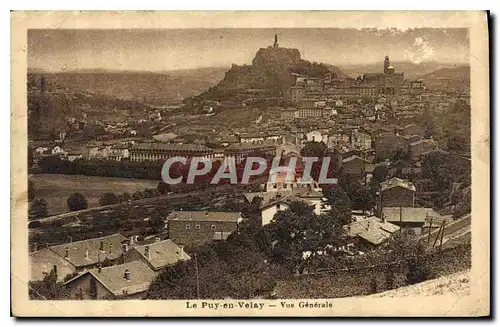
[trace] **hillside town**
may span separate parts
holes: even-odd
[[[425,77],[407,78],[388,54],[380,59],[380,70],[350,77],[336,67],[304,61],[297,49],[281,48],[276,34],[273,43],[260,49],[251,65],[233,65],[223,80],[200,95],[162,106],[138,101],[103,98],[97,93],[72,89],[51,81],[51,74],[33,73],[28,76],[28,110],[30,134],[28,147],[29,201],[30,297],[36,299],[228,299],[325,298],[366,295],[421,282],[470,268],[471,185],[470,89],[452,88],[445,77],[428,88]],[[211,185],[205,176],[198,176],[193,184],[186,182],[190,162],[200,159],[212,162],[209,178],[228,160],[234,160],[237,169],[243,169],[250,157],[261,157],[270,162],[278,156],[283,167],[298,159],[289,179],[268,169],[245,184],[226,181]],[[50,190],[39,191],[41,178],[54,175],[146,180],[153,186],[141,190],[92,188],[93,205],[84,193],[71,190],[62,200],[67,209],[52,210]],[[308,156],[329,161],[328,175],[337,179],[337,184],[320,184],[320,165],[313,164],[310,175],[304,172]],[[186,164],[173,165],[169,171],[182,181],[171,186],[162,180],[162,166],[168,158],[185,158]],[[268,88],[269,81],[254,76],[283,74],[280,84]],[[59,109],[57,116],[47,113]]]

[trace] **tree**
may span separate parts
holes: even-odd
[[[39,219],[48,216],[48,214],[47,203],[45,199],[36,199],[31,203],[29,213],[29,217],[32,219]]]
[[[464,136],[460,135],[451,135],[448,139],[446,145],[447,145],[447,149],[451,151],[460,153],[465,152],[467,151],[466,144],[466,140]]]
[[[268,226],[270,240],[273,245],[273,256],[276,261],[282,263],[292,271],[302,267],[304,252],[310,252],[313,258],[320,251],[325,251],[328,245],[338,245],[341,241],[340,228],[336,227],[340,225],[335,221],[336,217],[328,215],[324,215],[318,216],[314,213],[312,208],[302,203],[296,202],[290,204],[288,209],[277,213],[272,221]]]
[[[324,155],[327,149],[326,143],[320,142],[310,141],[312,142],[307,142],[301,150],[301,155],[304,157],[314,157],[323,158]]]
[[[248,299],[266,296],[275,286],[275,275],[271,266],[266,262],[266,258],[246,232],[242,231],[230,235],[226,241],[207,243],[196,248],[190,254],[192,260],[179,262],[175,265],[166,268],[153,282],[148,293],[147,299],[192,299],[221,298]]]
[[[351,200],[352,208],[356,210],[371,210],[375,206],[376,202],[375,200],[376,198],[375,194],[368,188],[363,187],[365,186],[359,186],[353,193],[350,198]]]
[[[103,206],[115,204],[119,202],[119,199],[117,195],[111,192],[107,192],[107,193],[102,194],[100,198],[99,197],[99,202],[100,206]]]
[[[377,284],[377,279],[374,277],[372,277],[370,283],[369,294],[372,294],[377,293],[378,283]]]
[[[67,288],[61,283],[56,281],[58,278],[56,265],[48,275],[46,275],[44,279],[39,281],[29,281],[29,295],[30,299],[37,300],[60,300],[64,299],[69,298],[69,293]]]
[[[142,191],[137,191],[132,194],[132,200],[138,200],[144,198],[144,195]]]
[[[328,214],[330,216],[335,219],[335,221],[342,225],[349,224],[351,219],[351,214],[352,208],[351,201],[346,192],[339,186],[329,189],[325,194],[326,204],[330,205],[331,209]]]
[[[390,264],[386,266],[386,267],[384,275],[385,277],[385,286],[386,290],[390,290],[394,288],[395,276],[394,272],[394,268]]]
[[[168,194],[166,193],[170,192],[170,185],[162,181],[160,181],[157,186],[157,191],[161,194]]]
[[[419,244],[414,254],[409,256],[407,259],[408,272],[407,273],[407,283],[411,285],[422,282],[428,279],[434,278],[434,275],[431,266],[428,262],[426,256],[424,245]]]
[[[88,205],[86,198],[80,193],[77,192],[70,195],[67,200],[68,209],[71,211],[75,211],[87,209]]]
[[[131,200],[132,197],[131,197],[130,193],[126,192],[125,191],[122,195],[123,201],[127,201]]]
[[[164,219],[160,213],[159,212],[155,212],[150,218],[149,223],[150,226],[154,231],[156,233],[162,232],[164,229],[165,223]]]
[[[375,167],[373,172],[373,176],[372,180],[378,183],[380,183],[386,180],[387,175],[389,171],[387,167],[384,165],[380,165]]]
[[[33,182],[30,180],[28,180],[28,201],[30,202],[34,200],[35,196],[35,191]]]

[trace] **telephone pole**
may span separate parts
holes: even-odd
[[[196,279],[197,295],[197,299],[200,299],[199,279],[199,274],[198,265],[197,256],[195,252],[194,256],[195,260]]]

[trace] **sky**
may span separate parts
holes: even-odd
[[[363,64],[382,62],[385,55],[389,55],[392,61],[410,61],[417,63],[432,61],[461,64],[468,63],[469,57],[469,40],[466,28],[382,29],[300,28],[261,28],[257,29],[239,28],[199,29],[76,29],[28,30],[28,67],[54,72],[83,69],[130,70],[163,71],[204,67],[228,67],[232,64],[250,64],[257,50],[271,45],[274,40],[274,34],[279,34],[279,47],[298,48],[303,59],[336,65]]]

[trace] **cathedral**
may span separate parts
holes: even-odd
[[[378,94],[382,94],[388,96],[393,96],[398,94],[400,88],[404,82],[404,72],[399,73],[395,72],[395,68],[390,64],[389,56],[386,56],[384,60],[383,73],[367,73],[360,76],[356,79],[356,84],[360,86],[364,86],[369,87],[374,89],[374,93]]]

